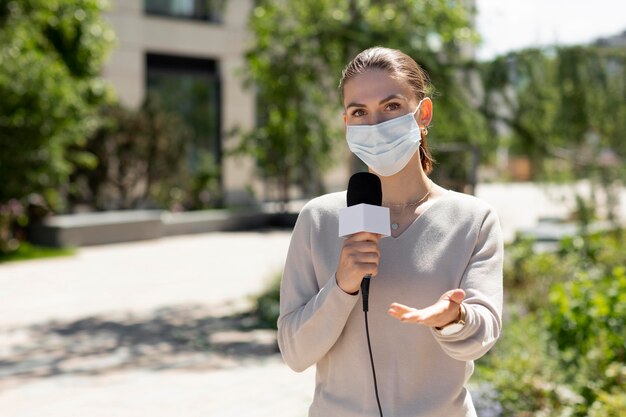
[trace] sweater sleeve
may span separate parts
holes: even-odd
[[[298,218],[292,236],[281,283],[280,294],[280,312],[278,322],[278,343],[283,358],[289,367],[298,372],[303,371],[320,360],[333,346],[342,332],[352,310],[360,297],[345,293],[337,284],[334,274],[328,278],[324,285],[320,288],[316,277],[311,249],[311,240],[317,238],[318,228],[314,227],[314,215],[310,207],[305,206]]]
[[[443,336],[432,330],[435,337],[444,351],[452,358],[463,361],[475,360],[481,357],[495,344],[501,333],[502,321],[503,286],[502,282],[503,274],[503,243],[500,226],[496,212],[490,208],[484,218],[479,231],[475,246],[470,259],[462,277],[460,286],[466,293],[466,297],[463,303],[466,312],[465,325],[459,332],[448,336]]]

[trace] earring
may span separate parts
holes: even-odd
[[[425,136],[428,135],[428,131],[427,127],[422,127],[421,129],[423,133]]]

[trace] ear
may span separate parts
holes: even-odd
[[[345,113],[343,115],[344,127],[347,123],[347,117]]]
[[[416,114],[418,125],[426,127],[431,123],[433,115],[433,105],[431,100],[429,97],[425,97],[422,101],[420,108],[419,114]]]

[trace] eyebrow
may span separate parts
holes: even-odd
[[[383,99],[379,102],[379,105],[387,102],[394,99],[402,99],[406,101],[407,99],[403,95],[399,94],[393,94]],[[346,108],[355,107],[368,107],[364,104],[357,103],[355,102],[350,102],[346,107]]]

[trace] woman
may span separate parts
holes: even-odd
[[[473,372],[473,361],[487,352],[495,343],[501,332],[503,246],[497,215],[489,205],[473,197],[447,190],[435,184],[428,178],[433,162],[426,141],[427,129],[433,115],[433,104],[427,96],[427,77],[415,61],[400,51],[376,47],[361,52],[344,69],[340,85],[345,112],[346,136],[350,148],[382,181],[383,205],[390,207],[392,236],[385,238],[367,232],[357,233],[345,239],[338,238],[338,213],[346,204],[346,192],[329,194],[313,199],[302,210],[293,233],[282,282],[278,326],[278,343],[284,359],[294,371],[301,371],[316,363],[316,386],[309,416],[378,416],[379,412],[376,400],[359,291],[361,280],[367,273],[372,275],[369,299],[369,328],[382,410],[385,416],[476,416],[469,392],[464,386]]]

